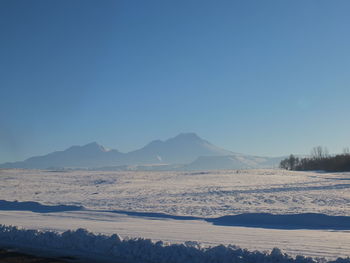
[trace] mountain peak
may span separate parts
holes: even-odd
[[[192,132],[188,132],[186,133],[181,133],[176,136],[177,137],[183,137],[196,138],[200,138],[196,133]]]
[[[89,143],[81,147],[98,147],[102,146],[100,145],[96,142],[93,142]]]
[[[181,133],[176,136],[172,138],[168,139],[168,141],[171,140],[203,140],[203,139],[199,137],[196,133],[190,132],[186,133]]]
[[[101,145],[96,142],[92,142],[81,146],[73,146],[68,149],[69,150],[79,150],[96,151],[100,151],[105,152],[110,151],[110,150]]]

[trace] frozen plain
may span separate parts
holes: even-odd
[[[82,227],[96,233],[112,234],[117,233],[122,236],[141,237],[176,243],[189,240],[198,241],[204,245],[231,244],[252,250],[270,250],[274,247],[278,247],[289,254],[332,258],[350,256],[350,232],[345,230],[295,230],[224,226],[213,225],[202,220],[184,220],[173,216],[187,216],[207,218],[246,213],[267,212],[275,214],[320,213],[330,215],[350,216],[350,173],[291,172],[287,171],[262,169],[258,170],[192,172],[128,172],[72,171],[0,170],[0,199],[10,201],[33,201],[48,205],[70,205],[83,206],[86,210],[78,211],[65,211],[53,213],[40,213],[28,211],[0,211],[0,223],[6,225],[15,225],[29,229],[53,230],[60,231]],[[168,214],[167,218],[147,216],[147,212]],[[128,215],[122,212],[136,211],[141,214]],[[116,210],[123,213],[112,213]]]

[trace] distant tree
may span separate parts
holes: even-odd
[[[281,161],[280,168],[290,170],[299,170],[303,171],[312,170],[321,170],[331,172],[350,171],[350,153],[349,148],[344,148],[343,153],[341,154],[331,156],[328,152],[327,148],[319,146],[313,148],[311,152],[311,157],[305,158],[300,158],[302,159],[297,158],[293,155],[291,155],[287,158]]]
[[[290,170],[289,169],[288,158],[281,160],[279,167],[282,169]]]
[[[295,170],[296,167],[299,161],[298,157],[297,159],[292,153],[289,158],[290,170]]]
[[[312,148],[311,155],[312,159],[318,160],[323,159],[329,156],[328,151],[329,150],[325,147],[319,146]]]
[[[280,162],[280,168],[290,170],[295,170],[297,166],[299,163],[299,158],[295,157],[292,153],[288,158],[285,159]]]

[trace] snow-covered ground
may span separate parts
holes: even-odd
[[[291,213],[314,212],[332,215],[345,215],[350,216],[350,173],[334,173],[294,172],[278,170],[254,170],[232,171],[200,172],[109,172],[83,171],[59,172],[15,170],[0,170],[0,200],[36,201],[45,204],[66,204],[81,205],[87,208],[111,210],[120,210],[150,212],[162,212],[174,215],[186,215],[208,217],[213,217],[251,212]]]
[[[290,230],[221,226],[213,225],[203,221],[197,220],[177,220],[157,218],[134,217],[119,214],[109,213],[102,214],[89,211],[67,212],[41,214],[29,212],[5,211],[0,211],[1,223],[7,225],[15,225],[26,229],[53,230],[61,232],[71,229],[85,228],[95,233],[110,235],[117,232],[122,238],[129,237],[135,238],[140,237],[172,243],[182,243],[188,241],[195,241],[200,242],[203,246],[226,245],[233,244],[252,251],[257,250],[261,251],[270,250],[277,247],[292,256],[301,255],[315,257],[325,257],[330,259],[334,259],[338,257],[346,257],[350,255],[350,231],[306,230]]]
[[[45,205],[69,205],[84,206],[85,210],[45,213],[26,211],[0,211],[0,224],[10,224],[28,228],[63,231],[82,227],[94,232],[108,234],[117,233],[122,236],[141,237],[172,242],[183,242],[187,240],[199,241],[205,245],[232,244],[250,249],[267,250],[277,247],[292,255],[321,256],[332,258],[350,255],[350,231],[341,230],[292,230],[223,226],[215,225],[199,219],[187,220],[174,216],[189,216],[205,218],[256,212],[267,212],[275,214],[307,213],[311,212],[332,215],[350,216],[350,173],[338,173],[294,172],[278,170],[257,170],[201,172],[121,172],[73,171],[58,172],[50,171],[0,170],[0,199],[10,201],[35,201]],[[168,217],[159,216],[149,217],[146,212],[157,212],[171,215]],[[133,214],[111,213],[116,210],[143,212]]]

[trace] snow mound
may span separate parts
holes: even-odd
[[[275,262],[301,263],[328,262],[323,259],[314,259],[301,256],[293,258],[281,252],[278,248],[274,248],[270,253],[266,252],[252,251],[244,250],[232,245],[228,246],[221,245],[213,247],[203,247],[197,242],[189,241],[182,244],[166,244],[161,241],[153,242],[148,239],[130,239],[128,238],[122,239],[116,234],[110,236],[104,235],[96,235],[84,229],[71,230],[61,233],[49,231],[26,230],[11,226],[0,225],[0,241],[1,245],[9,245],[37,249],[41,251],[58,251],[62,255],[84,255],[85,258],[96,259],[111,262],[117,262],[132,263],[136,262],[161,263],[212,263],[219,262],[226,263],[235,262],[236,263]],[[339,258],[334,262],[341,263],[350,263],[350,258]]]

